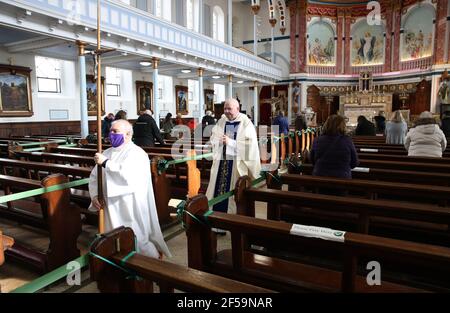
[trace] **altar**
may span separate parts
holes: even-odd
[[[379,86],[373,86],[372,75],[370,72],[364,72],[360,74],[359,88],[354,90],[353,87],[347,89],[347,93],[340,96],[339,109],[339,114],[346,117],[347,125],[353,127],[357,125],[357,120],[358,116],[363,115],[370,121],[374,122],[374,117],[378,115],[382,110],[388,119],[392,111],[392,93],[386,93],[384,89]]]

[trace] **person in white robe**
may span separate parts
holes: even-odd
[[[210,200],[233,189],[238,178],[245,175],[249,175],[252,180],[256,179],[260,177],[261,167],[260,156],[256,131],[254,125],[246,115],[239,112],[239,104],[237,100],[233,99],[227,99],[224,105],[224,113],[212,130],[212,134],[210,139],[213,153],[213,162],[211,170],[210,179],[206,194],[207,198]],[[227,200],[214,206],[212,210],[235,214],[236,212],[236,205],[233,196]]]
[[[164,240],[159,223],[153,189],[149,158],[146,152],[131,141],[133,130],[131,124],[125,120],[117,120],[112,124],[110,132],[110,139],[112,147],[106,150],[102,154],[96,153],[94,158],[97,165],[92,171],[90,176],[89,187],[90,196],[92,201],[90,210],[100,210],[100,203],[98,198],[97,167],[102,166],[105,218],[105,232],[110,231],[118,227],[123,226],[132,228],[136,236],[137,242],[137,252],[144,255],[155,258],[161,258],[163,254],[170,258],[170,252]]]

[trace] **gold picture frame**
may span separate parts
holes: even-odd
[[[97,83],[93,75],[86,75],[86,87],[87,97],[88,115],[91,116],[96,116],[97,114]],[[101,109],[101,115],[105,115],[105,78],[101,77],[102,94]]]
[[[0,65],[0,117],[29,117],[33,115],[30,79],[31,68],[8,65]]]
[[[204,93],[205,109],[206,111],[210,110],[208,111],[214,112],[214,90],[212,89],[204,89]]]
[[[176,105],[176,114],[180,113],[183,115],[187,115],[188,113],[188,87],[184,86],[177,85],[176,87],[175,85]]]
[[[147,109],[151,109],[153,112],[153,84],[152,82],[140,81],[136,81],[136,90],[137,110],[137,114],[140,115],[140,112],[144,111]]]

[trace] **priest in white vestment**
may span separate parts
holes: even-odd
[[[206,195],[209,200],[234,189],[237,179],[242,176],[247,175],[253,180],[260,177],[261,166],[259,149],[256,130],[254,125],[246,115],[239,112],[239,104],[237,100],[233,99],[227,99],[224,105],[224,113],[212,130],[212,134],[210,138],[213,155],[213,162],[211,170],[210,179]],[[236,214],[236,205],[233,197],[215,205],[212,210]]]
[[[164,254],[170,258],[171,255],[163,237],[159,223],[153,190],[149,159],[147,153],[131,141],[133,130],[131,124],[124,119],[113,122],[110,132],[110,139],[112,147],[104,151],[103,154],[97,153],[94,158],[97,164],[91,172],[89,184],[89,191],[92,202],[90,208],[92,210],[97,210],[101,207],[98,199],[97,166],[103,166],[103,189],[105,204],[105,232],[110,231],[118,227],[123,226],[132,228],[136,236],[138,253],[152,257],[157,258]]]

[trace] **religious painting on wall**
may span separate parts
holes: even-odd
[[[188,87],[186,86],[181,86],[177,85],[176,87],[175,85],[176,105],[176,114],[180,113],[183,115],[187,115],[188,113]]]
[[[86,75],[86,84],[87,98],[88,114],[89,116],[93,116],[97,115],[97,83],[94,76],[92,75]],[[105,78],[101,76],[102,95],[103,95],[101,103],[101,115],[105,115],[105,82],[104,84]]]
[[[401,61],[406,61],[433,56],[433,30],[434,26],[433,21],[435,17],[434,8],[427,6],[420,6],[422,7],[413,9],[410,14],[406,15],[403,26],[404,31],[402,35],[401,46]]]
[[[335,39],[334,31],[331,25],[325,22],[322,21],[311,24],[308,28],[307,51],[309,65],[335,66],[336,55],[335,42],[334,37]]]
[[[214,90],[208,89],[204,89],[204,97],[206,106],[206,110],[208,111],[214,112]]]
[[[151,82],[140,81],[136,81],[136,86],[137,108],[137,114],[140,115],[140,112],[144,111],[148,109],[152,110],[153,112],[153,105],[152,101],[153,97],[153,83]]]
[[[33,115],[31,94],[30,77],[31,68],[6,65],[0,65],[0,116],[17,117],[28,117]]]
[[[384,28],[382,25],[368,25],[366,20],[364,19],[354,25],[352,29],[352,41],[351,54],[352,66],[356,66],[379,65],[384,63],[384,49],[385,51]]]

